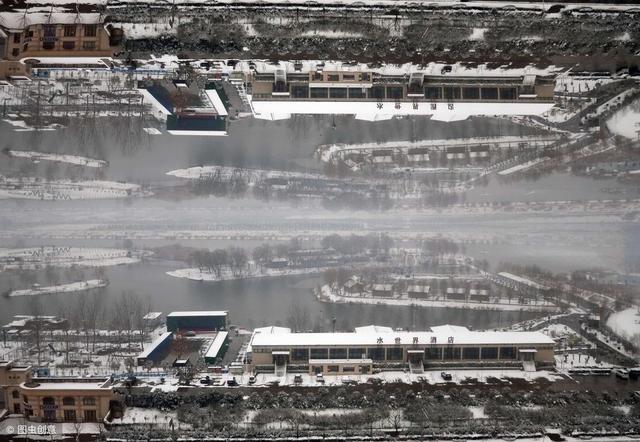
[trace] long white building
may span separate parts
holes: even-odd
[[[545,334],[538,332],[513,332],[471,331],[465,327],[446,325],[433,328],[429,331],[395,331],[390,328],[377,326],[361,327],[350,333],[292,333],[284,329],[261,329],[253,333],[247,353],[248,368],[257,371],[278,371],[278,367],[294,366],[303,367],[311,372],[340,373],[347,371],[364,374],[369,373],[376,364],[405,364],[413,370],[431,366],[524,365],[535,369],[536,365],[548,366],[554,364],[554,341]]]

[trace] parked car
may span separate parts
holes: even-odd
[[[617,378],[625,380],[628,380],[629,378],[629,371],[626,369],[621,368],[617,368],[613,370],[613,372]]]
[[[342,384],[345,385],[357,385],[358,383],[356,380],[349,377],[343,377],[342,380]]]
[[[452,379],[452,375],[449,373],[445,372],[441,372],[441,376],[443,380],[447,381],[451,381]]]
[[[452,72],[452,66],[448,65],[444,65],[441,70],[441,74],[444,74]]]
[[[375,378],[371,377],[372,378],[368,378],[367,383],[374,385],[379,385],[383,384],[383,380],[379,378]]]
[[[322,373],[318,373],[316,376],[316,382],[319,383],[324,384],[325,382],[324,378]]]
[[[231,379],[227,380],[227,386],[233,387],[231,386],[237,386],[239,385],[235,377],[234,377]]]
[[[280,381],[278,380],[275,380],[268,382],[268,385],[274,387],[276,387],[280,385]]]
[[[205,385],[209,385],[211,384],[211,380],[209,376],[205,376],[207,377],[200,379],[199,383]]]
[[[256,382],[256,377],[254,376],[250,376],[248,380],[248,384],[251,385],[255,384]]]
[[[294,384],[299,385],[303,383],[303,380],[301,375],[297,374],[294,377]]]
[[[184,333],[184,336],[189,337],[194,337],[196,336],[196,332],[191,330],[192,331],[188,331]]]

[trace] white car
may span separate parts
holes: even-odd
[[[629,373],[627,369],[621,368],[616,368],[612,371],[615,375],[617,377],[621,379],[628,380],[629,378]]]

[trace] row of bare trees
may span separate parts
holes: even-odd
[[[57,315],[66,320],[54,326],[46,320],[44,307],[40,297],[35,297],[29,304],[29,315],[33,317],[28,323],[30,334],[28,345],[35,350],[38,364],[42,363],[43,351],[48,345],[51,350],[64,353],[66,364],[72,364],[71,355],[74,351],[83,350],[89,361],[96,352],[100,342],[115,342],[120,349],[124,343],[127,350],[134,348],[134,340],[138,340],[141,347],[149,334],[143,317],[151,311],[151,302],[149,297],[142,297],[131,291],[124,291],[113,302],[111,306],[106,306],[101,289],[73,297],[58,306]],[[63,336],[54,337],[54,330],[62,331]],[[116,336],[106,336],[107,331],[116,332]],[[60,342],[63,348],[55,348]]]

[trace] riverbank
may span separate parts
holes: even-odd
[[[419,299],[402,296],[402,297],[387,298],[367,296],[345,296],[331,289],[328,285],[323,285],[316,293],[317,299],[321,302],[337,303],[360,304],[368,304],[394,306],[415,306],[420,307],[443,308],[497,311],[516,311],[539,312],[556,312],[560,311],[559,307],[551,304],[536,305],[524,304],[496,303],[463,301]]]

